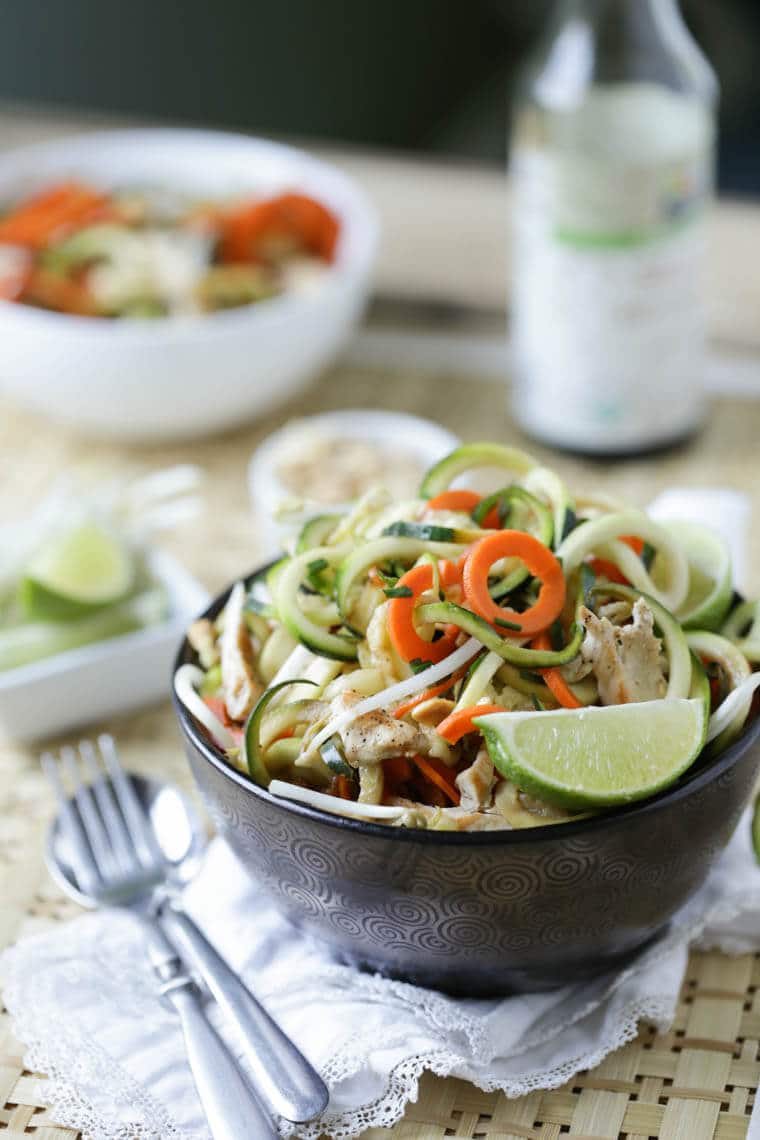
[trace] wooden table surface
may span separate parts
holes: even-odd
[[[729,963],[718,955],[693,955],[675,1027],[661,1038],[646,1030],[638,1041],[565,1088],[511,1102],[454,1081],[425,1080],[420,1101],[392,1134],[417,1140],[450,1136],[554,1140],[563,1132],[586,1137],[648,1136],[743,1140],[759,1074],[760,963],[751,956]],[[519,441],[507,413],[507,385],[466,375],[343,367],[326,374],[305,396],[262,421],[199,443],[129,447],[83,439],[0,400],[0,520],[9,521],[42,495],[61,471],[128,474],[186,460],[202,465],[207,508],[200,519],[171,536],[165,545],[212,591],[256,565],[261,553],[246,488],[246,465],[256,442],[287,417],[339,407],[381,406],[436,417],[463,437]],[[493,309],[500,304],[506,272],[506,182],[501,174],[460,168],[430,179],[420,165],[342,155],[339,160],[366,182],[379,201],[387,232],[378,278],[383,291]],[[536,453],[553,464],[575,489],[594,487],[642,505],[669,485],[734,487],[750,493],[754,514],[749,591],[760,595],[760,401],[735,397],[715,400],[704,433],[689,447],[657,458],[608,464]],[[74,913],[47,881],[42,861],[42,836],[53,807],[36,763],[37,750],[0,742],[0,944]],[[713,330],[733,345],[760,345],[760,274],[760,211],[728,204],[716,216],[717,251],[714,255]],[[75,1140],[74,1132],[56,1127],[44,1105],[44,1092],[26,1071],[7,1018],[0,1018],[0,1134],[14,1140],[32,1134],[39,1140]],[[110,722],[131,768],[189,782],[168,701],[135,716]],[[0,112],[0,147],[93,124],[82,120]],[[455,248],[441,254],[438,236],[457,198],[483,204],[478,218],[465,209]]]

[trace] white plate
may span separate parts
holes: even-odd
[[[154,576],[165,584],[169,595],[170,617],[162,623],[142,630],[64,652],[31,664],[0,672],[0,731],[19,742],[29,742],[59,734],[168,698],[170,693],[172,664],[187,626],[208,604],[209,596],[205,589],[173,559],[155,551],[148,559]]]

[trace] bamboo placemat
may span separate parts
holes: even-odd
[[[667,1035],[644,1029],[636,1041],[560,1089],[511,1101],[498,1094],[485,1094],[458,1080],[423,1079],[419,1100],[393,1130],[371,1130],[366,1137],[392,1136],[400,1140],[437,1140],[446,1136],[506,1140],[554,1140],[558,1137],[690,1140],[743,1140],[760,1076],[760,955],[728,959],[715,953],[691,956],[675,1024]],[[206,470],[209,511],[166,544],[212,591],[255,564],[260,553],[250,512],[245,478],[247,460],[258,439],[288,415],[349,406],[380,406],[436,416],[465,438],[516,439],[506,415],[506,393],[497,384],[460,377],[438,377],[336,369],[295,404],[258,425],[196,444],[132,448],[85,441],[0,402],[0,518],[6,521],[40,496],[57,473],[77,467],[113,472],[137,471],[173,462],[198,462]],[[748,491],[753,498],[755,523],[749,591],[760,593],[760,481],[756,446],[760,435],[760,401],[719,400],[705,432],[692,447],[656,460],[637,460],[611,465],[554,457],[550,460],[575,488],[594,486],[643,505],[668,485],[730,486]],[[0,743],[0,946],[77,912],[48,881],[42,862],[42,839],[52,806],[33,750]],[[44,1083],[24,1069],[21,1049],[3,1012],[0,1023],[0,1139],[76,1140],[75,1132],[56,1126],[45,1106]],[[155,770],[187,787],[189,778],[169,705],[162,704],[141,714],[110,722],[129,768],[147,773]]]

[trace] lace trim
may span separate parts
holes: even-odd
[[[6,1004],[15,1020],[17,1033],[27,1047],[27,1067],[50,1075],[43,1093],[58,1124],[83,1131],[90,1140],[201,1140],[201,1134],[180,1128],[145,1088],[137,1083],[94,1042],[82,1040],[57,1026],[55,1057],[48,1046],[49,1024],[32,1013],[22,995],[20,979],[16,977],[14,950],[3,956],[7,975]],[[418,1054],[405,1058],[389,1072],[385,1089],[373,1102],[344,1112],[327,1114],[317,1123],[300,1128],[283,1122],[281,1135],[306,1140],[317,1140],[326,1133],[336,1140],[349,1140],[371,1127],[390,1127],[402,1117],[408,1103],[417,1099],[420,1076],[426,1069],[440,1076],[465,1073],[483,1091],[500,1090],[512,1098],[539,1088],[557,1088],[582,1068],[590,1067],[634,1037],[641,1019],[664,1025],[672,1015],[673,995],[663,995],[631,1003],[622,1010],[614,1033],[607,1036],[593,1053],[583,1054],[552,1069],[532,1072],[506,1080],[470,1072],[473,1059],[449,1049]],[[358,1033],[346,1041],[323,1073],[331,1088],[360,1071],[366,1061],[367,1044]],[[112,1103],[131,1105],[130,1122],[124,1123],[94,1105],[79,1089],[92,1081],[93,1074],[113,1092]],[[383,979],[362,978],[364,990],[383,992]],[[404,983],[393,983],[401,993],[418,998],[420,994]],[[586,1014],[600,1005],[614,985],[595,1001],[587,1003]],[[535,1036],[534,1045],[550,1038],[554,1033]],[[447,1012],[452,1025],[456,1024],[450,1008]],[[445,1009],[446,999],[434,994]],[[408,1003],[418,1008],[419,1000]]]
[[[100,929],[97,917],[80,919],[67,932],[71,941],[64,954],[60,939],[51,943],[49,934],[40,935],[1,956],[7,984],[5,996],[17,1035],[25,1043],[27,1067],[49,1074],[43,1093],[58,1123],[84,1132],[90,1140],[208,1140],[205,1130],[180,1125],[154,1096],[99,1045],[59,1020],[52,1037],[49,1011],[55,1007],[55,987],[46,984],[47,970],[30,973],[30,952],[65,970],[65,981],[75,987],[82,984],[82,969],[77,967],[77,945],[91,970],[93,961],[103,968],[99,995],[106,1005],[123,994],[123,983],[128,974],[131,1002],[158,1027],[163,1016],[155,1004],[149,970],[134,969],[134,930],[123,916],[109,916],[108,947],[92,939]],[[642,1019],[664,1028],[672,1019],[677,987],[674,982],[661,992],[623,1000],[593,1047],[552,1067],[531,1069],[505,1078],[491,1069],[492,1053],[484,1011],[491,1003],[462,1002],[404,983],[356,973],[347,966],[318,966],[311,980],[389,1008],[390,1030],[383,1040],[390,1047],[404,1045],[403,1035],[393,1034],[392,1007],[413,1013],[422,1025],[449,1038],[447,1047],[414,1053],[395,1064],[384,1077],[384,1090],[369,1103],[326,1113],[319,1122],[301,1127],[282,1123],[281,1135],[309,1140],[328,1134],[336,1140],[350,1140],[369,1128],[393,1126],[403,1115],[407,1104],[416,1099],[422,1072],[464,1077],[486,1092],[499,1090],[510,1097],[560,1086],[580,1070],[594,1067],[610,1052],[634,1038]],[[619,974],[589,984],[587,1000],[577,990],[562,1017],[553,1016],[549,1024],[538,1021],[511,1051],[498,1057],[498,1064],[545,1045],[611,1001],[624,986],[691,941],[737,953],[757,944],[760,888],[744,888],[740,895],[725,894],[719,881],[685,907],[662,939]],[[365,1070],[376,1044],[359,1030],[341,1042],[323,1072],[332,1089]],[[94,1103],[80,1089],[108,1087],[110,1104]],[[736,925],[748,918],[746,932]],[[678,957],[673,959],[673,977],[678,968]]]
[[[28,1069],[49,1075],[41,1099],[50,1106],[56,1124],[83,1132],[89,1140],[202,1140],[197,1136],[179,1129],[145,1087],[135,1081],[94,1042],[73,1037],[60,1022],[56,1026],[57,1049],[65,1059],[60,1061],[52,1055],[46,1042],[50,1035],[49,1025],[39,1024],[33,1013],[26,1008],[22,1011],[19,980],[14,977],[12,960],[7,953],[3,958],[9,977],[4,990],[5,1003],[13,1018],[14,1032],[26,1047],[24,1062]],[[80,1090],[81,1085],[91,1082],[93,1072],[97,1072],[98,1080],[113,1090],[112,1102],[128,1104],[135,1110],[135,1118],[125,1125],[95,1106]]]
[[[433,1053],[420,1054],[406,1058],[389,1072],[387,1088],[376,1101],[354,1110],[338,1114],[326,1113],[320,1122],[307,1126],[299,1131],[293,1126],[281,1134],[301,1140],[318,1140],[326,1134],[334,1140],[352,1140],[369,1128],[393,1126],[402,1118],[408,1104],[417,1101],[420,1078],[426,1070],[442,1077],[458,1074],[466,1064],[463,1058],[447,1049]],[[552,1069],[527,1074],[518,1078],[503,1080],[486,1075],[466,1078],[484,1092],[502,1091],[508,1098],[516,1098],[538,1089],[544,1090],[558,1088],[581,1070],[594,1067],[607,1055],[636,1037],[640,1020],[663,1026],[672,1019],[673,1003],[671,994],[630,1003],[623,1011],[615,1033],[609,1036],[595,1051],[573,1058]]]

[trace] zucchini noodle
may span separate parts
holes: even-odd
[[[722,630],[724,636],[728,638],[749,661],[755,664],[760,664],[760,602],[755,601],[743,603],[736,607],[724,624]]]
[[[760,686],[760,673],[754,673],[742,681],[725,699],[718,709],[712,715],[708,724],[706,742],[710,743],[718,738],[727,729],[733,728],[736,724],[743,725],[749,713],[754,694]]]
[[[339,514],[315,514],[304,522],[290,553],[237,587],[217,618],[194,621],[188,638],[205,669],[184,665],[175,675],[176,694],[231,765],[272,794],[342,816],[396,826],[448,830],[543,826],[644,798],[678,781],[707,746],[706,756],[718,755],[745,727],[760,679],[760,602],[735,602],[730,552],[717,534],[691,523],[662,524],[601,494],[574,497],[556,473],[517,449],[479,442],[460,447],[427,472],[417,498],[395,503],[387,492],[377,488]],[[491,494],[474,491],[470,475],[485,468],[503,473]]]
[[[395,703],[423,691],[452,674],[470,661],[482,648],[481,643],[474,638],[470,638],[466,643],[440,662],[430,667],[423,672],[408,678],[360,702],[347,711],[328,722],[310,742],[310,749],[316,749],[330,737],[361,716],[379,709],[390,707]]]
[[[174,687],[176,695],[191,715],[205,727],[215,742],[223,749],[231,749],[236,747],[235,738],[199,695],[197,689],[204,681],[204,674],[201,669],[191,664],[185,664],[178,669],[174,677]]]
[[[570,575],[586,557],[608,544],[607,549],[612,551],[612,559],[636,588],[650,595],[671,611],[676,611],[686,598],[689,587],[689,567],[687,557],[665,528],[640,511],[626,510],[602,516],[585,523],[572,532],[559,547],[557,553],[563,564],[565,574]],[[662,563],[662,584],[656,584],[637,555],[624,544],[613,541],[624,535],[634,535],[652,544],[657,551],[658,561]],[[629,553],[636,559],[636,564],[628,557]]]

